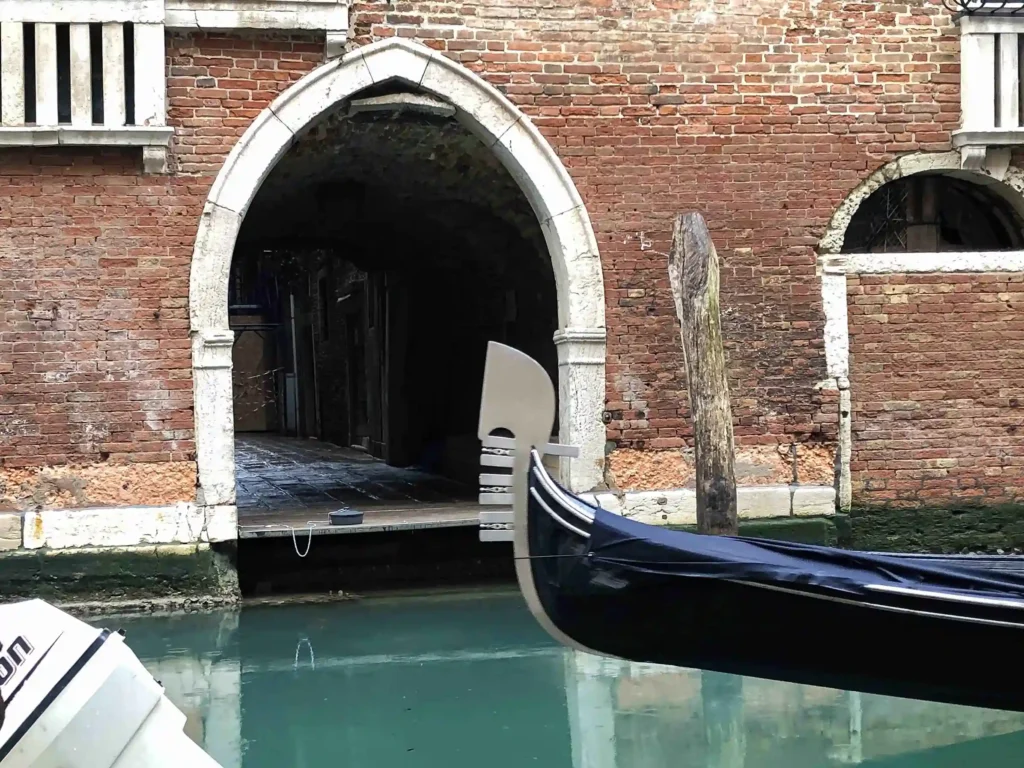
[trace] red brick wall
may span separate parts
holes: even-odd
[[[397,34],[420,39],[487,77],[529,115],[557,149],[582,193],[600,239],[607,301],[609,438],[623,447],[675,448],[690,434],[680,344],[665,270],[672,214],[696,208],[706,215],[723,261],[723,300],[738,443],[774,443],[793,435],[832,440],[836,411],[832,397],[815,392],[814,383],[825,378],[819,286],[815,273],[815,246],[836,206],[862,178],[899,152],[948,149],[949,132],[959,120],[957,39],[939,0],[904,4],[819,2],[690,3],[522,0],[496,4],[481,2],[356,2],[352,19],[358,43]]]
[[[682,357],[665,268],[671,217],[679,210],[698,209],[706,214],[723,260],[723,305],[739,443],[770,443],[798,438],[833,439],[836,401],[814,387],[825,375],[815,245],[835,207],[864,176],[900,152],[946,149],[958,115],[957,36],[938,0],[900,4],[768,0],[738,4],[712,0],[689,4],[644,0],[474,0],[390,3],[357,1],[352,13],[353,46],[394,35],[419,39],[483,75],[530,115],[557,150],[580,189],[599,236],[607,298],[609,438],[632,448],[674,448],[689,434]],[[141,177],[136,153],[6,150],[0,155],[0,282],[5,307],[0,326],[0,415],[5,421],[0,457],[5,466],[57,464],[70,461],[187,460],[192,451],[186,304],[189,260],[200,209],[213,176],[236,137],[275,94],[319,61],[323,45],[318,35],[170,35],[169,103],[171,123],[177,127],[171,178]]]
[[[324,42],[322,34],[239,34],[175,34],[168,37],[168,120],[176,129],[173,153],[175,170],[181,174],[214,176],[234,144],[253,120],[278,94],[323,61]]]
[[[851,468],[856,500],[867,505],[943,505],[954,499],[990,504],[1017,501],[1024,495],[1024,314],[1024,274],[984,275],[932,275],[852,276],[848,282],[851,350],[851,391],[853,403],[853,451]]]
[[[194,475],[191,370],[187,307],[190,262],[199,216],[214,173],[250,121],[277,93],[315,65],[322,47],[312,37],[183,35],[169,37],[169,120],[177,129],[173,161],[179,175],[142,176],[139,150],[5,149],[0,153],[0,404],[0,503],[20,503],[38,494],[49,479],[12,472],[17,467],[112,464],[77,500],[79,506],[111,495],[98,490],[122,462],[175,462],[182,477]],[[133,502],[170,501],[144,490]],[[94,478],[98,470],[92,466],[78,476]]]

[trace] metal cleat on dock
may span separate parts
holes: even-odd
[[[480,514],[480,541],[485,542],[513,541],[513,479],[512,470],[514,462],[515,442],[511,437],[487,436],[482,441],[481,466],[483,470],[479,477],[480,488],[479,503],[483,506],[500,507],[500,509],[482,510]],[[538,448],[541,455],[569,458],[578,458],[579,447],[550,442]]]

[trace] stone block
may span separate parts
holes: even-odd
[[[582,494],[581,498],[607,511],[617,514],[622,514],[622,504],[619,498],[615,494],[604,492],[606,493],[586,494]]]
[[[744,519],[781,517],[789,516],[791,512],[789,487],[781,485],[767,485],[741,487],[737,489],[737,509],[739,518]]]
[[[836,496],[834,488],[826,486],[803,486],[795,489],[793,497],[793,514],[800,516],[827,516],[834,515],[836,511]]]
[[[659,525],[689,525],[696,524],[696,496],[694,491],[687,489],[676,489],[674,490],[628,493],[623,504],[623,514],[644,523]]]
[[[190,503],[158,507],[120,507],[32,512],[25,514],[24,546],[28,549],[64,550],[68,549],[134,547],[181,544],[187,546],[214,541],[232,541],[237,537],[236,508],[230,505],[202,509]]]
[[[18,513],[0,513],[0,551],[7,551],[20,549],[22,546],[22,516]]]
[[[214,542],[233,541],[237,539],[238,533],[238,526],[237,507],[233,505],[221,505],[205,508],[205,534],[202,538],[203,541]]]

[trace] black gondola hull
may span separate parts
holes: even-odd
[[[530,472],[527,537],[534,589],[546,618],[577,645],[593,652],[635,661],[698,668],[783,681],[990,708],[1024,711],[1024,578],[1018,562],[935,560],[867,555],[823,548],[717,537],[709,551],[706,537],[647,526],[593,508],[593,523],[584,525],[541,478],[534,462]],[[871,591],[907,585],[912,595]],[[791,563],[805,563],[803,574]],[[575,533],[554,517],[580,530]]]

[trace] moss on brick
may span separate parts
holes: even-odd
[[[229,553],[216,551],[209,546],[166,545],[158,546],[102,549],[40,550],[7,552],[0,556],[0,583],[3,587],[0,599],[40,598],[58,602],[99,601],[112,603],[145,600],[226,598],[237,592],[237,582]]]
[[[863,550],[945,553],[1005,551],[1024,548],[1024,505],[1005,505],[1005,506],[904,509],[863,507],[852,511],[850,517],[850,547]]]

